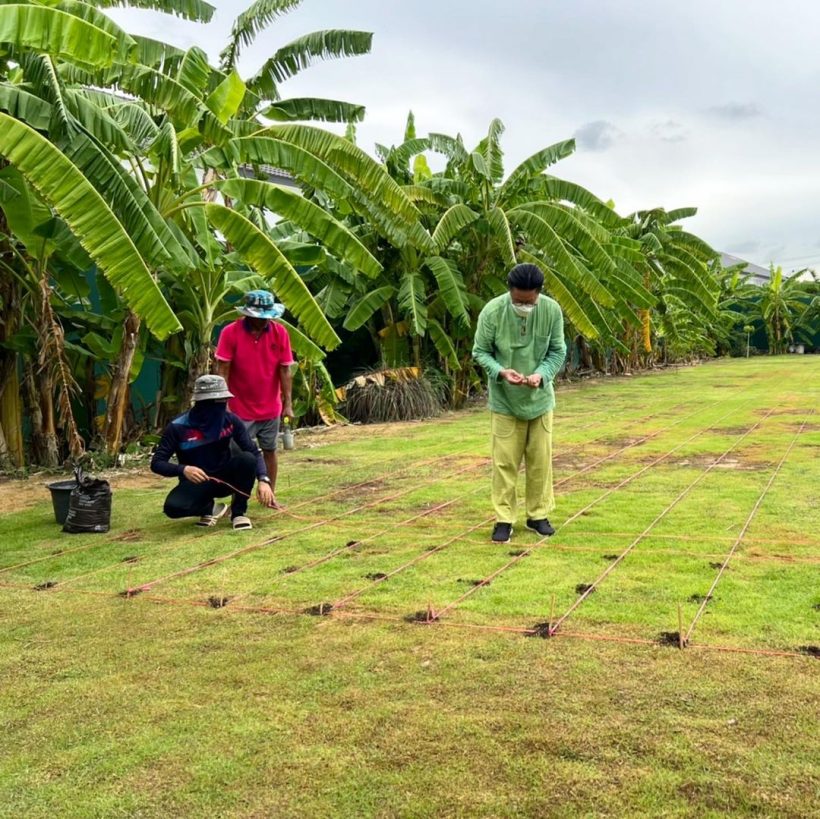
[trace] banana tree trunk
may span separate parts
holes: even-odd
[[[17,370],[18,356],[16,352],[0,347],[0,468],[22,467],[24,462],[22,423],[23,418]],[[0,318],[0,342],[8,340],[15,332],[19,323],[20,307],[18,289],[12,277],[4,275],[0,280],[0,303],[3,308]],[[7,232],[4,214],[0,210],[0,231]],[[0,167],[8,164],[0,159]],[[7,243],[1,242],[0,249]]]
[[[0,425],[3,431],[3,440],[1,445],[5,448],[5,457],[12,467],[22,467],[24,463],[24,451],[22,427],[23,415],[19,380],[16,368],[16,355],[12,359],[15,366],[11,367],[4,380],[2,393],[0,397]],[[4,457],[1,452],[0,457]]]
[[[106,454],[116,456],[119,452],[122,444],[123,428],[130,397],[129,385],[131,368],[139,340],[140,318],[130,311],[125,317],[122,345],[116,362],[112,370],[111,384],[108,397],[103,436]]]
[[[55,420],[52,380],[47,372],[37,372],[34,363],[26,363],[25,390],[24,396],[27,414],[31,425],[31,446],[32,462],[50,468],[56,468],[59,464],[59,451]]]

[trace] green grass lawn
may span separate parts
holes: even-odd
[[[55,525],[43,479],[0,484],[0,711],[5,729],[0,754],[0,816],[138,816],[707,815],[815,815],[819,788],[817,650],[820,645],[819,358],[792,357],[727,361],[623,379],[602,379],[559,389],[554,434],[558,534],[545,542],[519,525],[509,546],[490,545],[488,418],[478,409],[419,423],[337,429],[299,435],[297,449],[282,455],[278,496],[288,509],[274,514],[252,504],[254,531],[203,530],[161,517],[162,501],[171,484],[146,473],[115,475],[112,529],[108,535],[66,536]],[[679,617],[691,640],[683,652],[677,648]],[[304,614],[322,603],[326,617]],[[420,612],[433,623],[406,622]]]

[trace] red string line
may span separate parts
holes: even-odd
[[[782,467],[795,445],[800,435],[814,412],[812,408],[805,418],[757,499],[740,532],[731,547],[709,589],[688,628],[683,640],[684,644],[688,642],[695,626],[703,613],[732,557],[745,535],[764,499],[779,473]]]
[[[550,636],[556,633],[560,627],[583,602],[596,590],[598,586],[626,557],[677,504],[687,496],[691,490],[707,477],[709,473],[749,435],[760,426],[762,422],[770,416],[775,408],[771,407],[764,416],[737,438],[731,446],[715,460],[680,493],[629,545],[587,588],[555,623],[550,625]]]

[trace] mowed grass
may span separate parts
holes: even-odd
[[[298,436],[298,449],[282,455],[278,495],[288,509],[274,514],[252,505],[254,531],[202,530],[160,515],[170,483],[144,473],[116,475],[111,533],[68,537],[55,525],[43,481],[0,485],[0,660],[5,741],[0,748],[0,815],[237,815],[692,815],[751,814],[806,816],[816,811],[818,710],[816,650],[820,642],[820,551],[818,358],[734,360],[624,379],[602,379],[559,389],[554,436],[557,535],[545,541],[519,525],[509,546],[490,545],[488,418],[480,408],[420,423],[327,430]],[[559,625],[552,640],[525,635],[546,622]],[[691,640],[683,652],[675,647],[680,621]],[[420,613],[432,623],[405,622]]]

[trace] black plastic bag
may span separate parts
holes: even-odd
[[[111,503],[111,490],[110,485],[107,481],[84,475],[80,468],[74,470],[78,486],[72,490],[69,501],[69,511],[63,527],[63,532],[70,533],[104,533],[109,531],[110,527]]]

